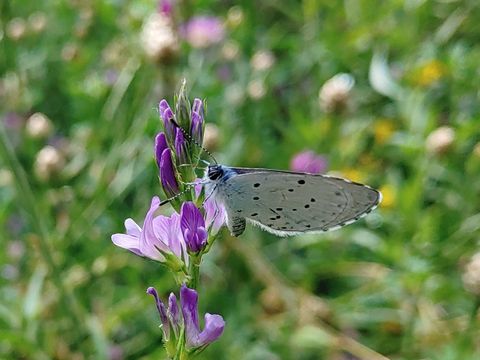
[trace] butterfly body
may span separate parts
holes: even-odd
[[[259,226],[265,230],[280,236],[289,236],[303,233],[322,232],[335,229],[351,223],[359,219],[373,210],[381,200],[381,195],[378,191],[367,186],[339,178],[329,176],[267,169],[237,168],[220,165],[209,165],[206,174],[206,194],[213,197],[216,201],[225,207],[227,214],[227,225],[232,235],[239,236],[244,232],[247,221]]]

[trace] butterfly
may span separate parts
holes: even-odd
[[[369,213],[381,202],[382,196],[380,192],[366,185],[335,177],[324,175],[256,168],[242,168],[230,167],[218,164],[208,165],[203,183],[208,197],[212,197],[216,202],[224,206],[227,214],[227,226],[233,236],[239,236],[244,232],[247,221],[271,233],[281,236],[288,236],[307,233],[323,232],[336,229],[352,223]]]

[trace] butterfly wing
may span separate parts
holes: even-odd
[[[244,218],[268,231],[281,236],[286,236],[300,233],[328,231],[354,222],[374,209],[381,200],[381,193],[365,185],[330,176],[309,174],[263,169],[228,168],[231,170],[229,178],[218,184],[217,189],[220,200],[224,203],[230,220],[229,227],[233,234],[237,236],[244,231]],[[243,221],[243,228],[239,225]]]

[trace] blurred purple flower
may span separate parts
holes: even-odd
[[[205,225],[205,221],[200,211],[193,202],[186,202],[182,204],[181,211],[181,215],[180,226],[183,234],[184,240],[187,246],[188,250],[195,253],[203,250],[207,243],[208,234]]]
[[[160,179],[163,189],[168,197],[172,197],[179,193],[179,189],[178,184],[176,178],[174,166],[172,160],[171,151],[168,147],[161,153],[160,164]]]
[[[199,48],[205,48],[220,42],[224,39],[225,35],[224,25],[219,18],[212,16],[194,16],[185,24],[181,30],[181,33],[186,40],[192,47]]]
[[[200,99],[196,98],[192,106],[191,117],[191,127],[190,132],[192,137],[198,145],[202,145],[203,139],[203,128],[204,114],[203,103]]]
[[[104,74],[104,81],[106,85],[113,86],[116,82],[119,76],[119,72],[114,69],[107,69],[105,73]]]
[[[167,143],[165,133],[161,132],[156,135],[155,140],[154,150],[155,158],[157,165],[160,169],[160,166],[161,156],[164,150],[168,148],[168,144]]]
[[[327,160],[324,156],[316,154],[315,152],[307,150],[309,151],[304,151],[297,154],[293,157],[290,163],[290,169],[294,171],[300,172],[304,172],[314,174],[318,174],[323,173],[326,171],[328,164]]]
[[[183,284],[180,290],[180,299],[185,329],[187,348],[197,348],[206,346],[220,337],[224,330],[225,322],[220,315],[205,313],[205,326],[203,331],[200,331],[198,315],[198,295],[196,291],[187,287]]]
[[[170,17],[172,16],[173,8],[173,0],[160,0],[158,3],[158,12],[165,14],[165,15]]]
[[[162,330],[167,341],[171,334],[170,329],[173,328],[176,339],[180,333],[180,328],[184,326],[186,337],[186,344],[188,349],[195,349],[201,347],[205,347],[220,337],[224,330],[225,322],[220,315],[205,313],[205,326],[203,331],[200,331],[198,315],[198,295],[196,291],[187,287],[186,285],[182,285],[180,291],[180,298],[182,317],[179,314],[176,296],[172,292],[169,297],[169,304],[167,309],[159,297],[155,288],[151,287],[147,288],[147,293],[154,296],[162,324]]]
[[[159,112],[160,116],[163,121],[165,132],[167,138],[170,143],[173,143],[175,138],[175,132],[176,126],[172,120],[174,120],[175,119],[174,114],[168,103],[165,99],[162,99],[159,104]]]
[[[5,114],[3,120],[4,124],[7,129],[19,130],[23,125],[24,121],[22,117],[18,114],[13,112],[10,112]]]
[[[157,261],[163,262],[172,267],[173,269],[178,270],[184,265],[188,265],[188,255],[186,252],[186,246],[180,230],[180,216],[176,212],[169,217],[161,215],[155,217],[155,211],[160,207],[160,199],[156,196],[152,198],[150,208],[145,217],[143,228],[141,228],[130,218],[125,221],[126,234],[113,234],[111,238],[113,243],[118,246],[126,249],[140,256],[150,258]]]

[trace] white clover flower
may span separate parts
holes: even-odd
[[[454,142],[455,138],[455,132],[453,128],[447,126],[443,126],[438,128],[429,134],[426,140],[426,149],[428,153],[438,155],[445,153],[451,148]]]
[[[143,26],[140,37],[142,45],[147,56],[156,61],[164,60],[169,58],[179,51],[179,40],[175,31],[170,17],[163,13],[155,13],[148,17]]]
[[[47,181],[56,174],[64,167],[65,163],[65,159],[62,153],[56,148],[50,145],[48,145],[41,149],[38,153],[34,165],[34,170],[35,174],[40,180]]]
[[[52,133],[53,129],[52,123],[46,115],[42,113],[35,113],[27,119],[26,126],[26,131],[28,136],[35,139],[46,138]]]
[[[258,50],[252,57],[250,63],[254,71],[264,71],[270,69],[273,65],[275,61],[275,58],[272,52],[268,50]]]
[[[326,112],[331,112],[342,111],[347,107],[351,92],[355,83],[355,81],[352,75],[344,73],[340,73],[325,82],[321,88],[319,94],[320,107]]]

